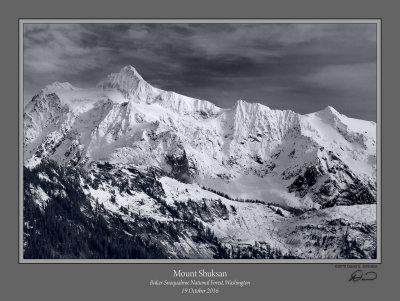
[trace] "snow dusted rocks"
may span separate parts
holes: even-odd
[[[74,87],[68,83],[53,83],[42,90],[24,107],[24,165],[33,170],[43,162],[53,161],[62,166],[95,174],[99,164],[108,164],[110,173],[116,173],[121,181],[133,181],[132,168],[159,185],[141,189],[139,195],[130,190],[118,190],[109,185],[107,176],[100,178],[93,188],[90,183],[81,184],[91,203],[96,199],[112,212],[121,212],[120,207],[127,202],[132,209],[122,211],[129,219],[140,214],[164,223],[184,217],[171,214],[172,210],[190,209],[194,221],[212,230],[221,242],[230,246],[224,254],[228,256],[246,256],[249,246],[238,247],[240,243],[254,245],[254,241],[267,241],[273,258],[280,256],[278,251],[303,258],[370,257],[374,255],[376,186],[376,123],[346,117],[330,107],[312,114],[301,115],[289,110],[273,110],[260,104],[238,100],[232,109],[222,109],[209,102],[158,89],[148,84],[132,66],[126,66],[118,73],[110,74],[94,88],[84,89]],[[339,234],[327,241],[318,241],[311,235],[314,219],[320,213],[328,217],[321,222],[320,234],[330,227],[337,215],[347,211],[363,210],[368,213],[368,222],[341,219],[334,227]],[[196,247],[196,239],[188,234],[183,245],[166,248],[172,257],[189,256],[207,257],[215,251],[187,251]],[[357,228],[359,223],[369,229],[358,252],[346,248],[340,239],[345,236],[350,239],[350,232],[356,236],[365,229]],[[151,203],[167,202],[170,212],[157,205],[141,211],[137,209],[141,201]],[[288,240],[297,230],[304,238],[300,242]],[[289,227],[293,221],[305,219],[298,228]],[[34,193],[30,186],[29,195],[45,195],[43,188]],[[162,187],[156,194],[153,187]],[[322,245],[328,251],[320,251]]]

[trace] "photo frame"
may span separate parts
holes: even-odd
[[[230,259],[223,258],[217,260],[213,259],[197,258],[179,259],[179,257],[174,259],[169,258],[167,259],[123,259],[122,258],[118,259],[107,258],[101,259],[67,259],[63,258],[55,259],[47,258],[49,259],[37,259],[33,258],[29,259],[24,259],[22,255],[23,253],[23,246],[27,244],[23,242],[23,236],[24,236],[22,232],[24,228],[24,223],[23,216],[22,211],[23,213],[23,205],[24,204],[20,203],[20,256],[20,262],[27,262],[31,263],[36,262],[52,262],[75,263],[107,263],[105,262],[116,263],[136,262],[145,263],[143,262],[150,263],[160,263],[164,262],[173,263],[181,263],[185,262],[196,263],[245,263],[243,262],[250,263],[289,263],[343,263],[356,262],[375,263],[379,263],[381,260],[380,253],[381,255],[380,248],[380,233],[381,229],[380,222],[381,219],[380,214],[381,209],[380,186],[380,138],[381,134],[380,129],[381,131],[380,118],[380,102],[381,104],[380,97],[381,93],[380,80],[380,50],[381,46],[380,37],[380,20],[374,19],[347,19],[343,20],[337,19],[322,20],[316,19],[276,19],[272,20],[248,19],[213,19],[209,20],[205,19],[194,19],[190,20],[174,19],[146,19],[140,20],[134,19],[136,20],[130,19],[116,19],[112,20],[106,19],[105,20],[101,19],[89,19],[83,20],[85,19],[71,20],[73,19],[67,20],[68,19],[60,20],[43,20],[39,19],[35,20],[20,20],[20,60],[24,59],[26,61],[21,61],[20,66],[20,107],[21,113],[20,111],[20,116],[24,115],[24,118],[20,117],[20,141],[21,145],[28,145],[24,140],[28,139],[26,135],[31,135],[31,131],[26,133],[24,127],[27,126],[23,124],[23,118],[28,123],[32,118],[32,114],[28,113],[28,119],[26,120],[25,112],[23,111],[24,107],[28,109],[25,98],[24,93],[25,92],[23,83],[27,76],[24,77],[24,66],[29,63],[29,58],[25,55],[24,57],[24,35],[29,35],[24,33],[24,29],[30,26],[35,26],[36,23],[40,26],[44,25],[51,26],[56,26],[58,25],[68,27],[68,26],[81,25],[91,26],[91,28],[95,28],[97,26],[107,25],[108,26],[130,26],[134,27],[135,25],[138,26],[148,25],[157,26],[161,27],[170,25],[179,26],[195,26],[197,25],[202,26],[213,25],[216,29],[218,25],[225,26],[253,26],[252,28],[259,26],[261,27],[270,25],[274,28],[281,26],[299,26],[302,28],[300,32],[304,32],[303,27],[305,26],[309,26],[314,28],[318,28],[318,26],[328,26],[328,31],[330,26],[340,25],[344,27],[347,26],[350,28],[354,25],[358,25],[362,26],[363,25],[367,26],[367,24],[371,26],[375,26],[376,38],[376,43],[375,47],[376,55],[376,61],[374,65],[376,69],[376,95],[372,95],[374,97],[376,96],[376,117],[377,121],[376,126],[376,138],[374,133],[374,140],[371,140],[373,150],[376,149],[376,153],[372,154],[372,156],[376,156],[376,167],[372,167],[373,169],[376,168],[375,172],[377,176],[376,181],[376,191],[374,190],[376,194],[376,212],[374,209],[376,216],[376,238],[373,239],[376,241],[377,248],[376,249],[376,258],[374,259],[368,258],[370,259],[360,259],[356,257],[352,258],[347,258],[343,257],[342,259],[335,259],[335,257],[331,258],[332,255],[326,255],[328,256],[324,261],[323,255],[314,255],[317,257],[313,258],[312,256],[303,258],[301,256],[306,256],[306,251],[304,251],[304,246],[308,245],[309,253],[314,252],[312,248],[309,248],[310,243],[315,245],[319,241],[308,241],[302,248],[300,247],[298,248],[290,246],[292,243],[284,245],[283,246],[286,250],[286,255],[275,255],[274,256],[272,252],[271,255],[267,255],[270,251],[265,251],[262,244],[266,244],[267,247],[266,250],[275,250],[276,246],[276,242],[281,240],[279,232],[281,230],[278,230],[277,240],[272,239],[271,241],[264,243],[264,240],[260,240],[261,236],[257,236],[259,241],[256,240],[254,245],[248,243],[244,244],[239,242],[245,238],[243,237],[238,237],[236,243],[232,244],[228,243],[228,247],[225,247],[225,244],[219,244],[219,248],[225,248],[225,253],[230,252],[231,255],[223,255],[232,258]],[[200,190],[207,191],[214,193],[214,195],[210,197],[210,202],[209,206],[211,206],[214,208],[215,203],[219,200],[221,203],[221,197],[223,201],[224,200],[221,206],[229,206],[233,208],[235,203],[230,200],[235,200],[235,199],[225,194],[227,193],[229,194],[232,192],[224,190],[222,193],[214,190],[219,188],[218,187],[213,189],[207,188],[206,190],[204,187],[200,186]],[[284,214],[281,213],[285,220],[287,220],[289,215],[294,217],[295,219],[296,213],[290,213],[286,207],[279,207],[280,205],[271,202],[272,208],[270,204],[265,214],[270,214],[272,219],[274,219],[274,214],[276,215],[277,209],[280,212],[284,211],[286,213]],[[128,195],[121,198],[128,204],[126,208],[124,207],[127,212],[125,215],[121,214],[129,219],[128,223],[139,217],[132,218],[134,214],[140,216],[140,212],[130,212],[128,208],[130,203],[134,198],[131,191],[127,191]],[[87,190],[91,204],[90,207],[95,205],[95,198],[91,196],[92,193],[96,194],[96,188],[89,178],[89,182],[84,186],[86,187],[90,186],[89,189],[91,190]],[[67,88],[61,85],[67,85],[65,84],[57,84],[54,91],[58,95],[64,95],[58,93],[65,93],[62,91],[67,90],[74,89],[76,88],[70,88],[69,83]],[[177,213],[176,219],[181,220],[182,218],[179,213],[182,208],[178,209],[185,203],[176,203],[171,207],[167,207],[171,214],[172,207],[176,206],[176,215]],[[26,153],[23,156],[21,149],[20,158],[21,159],[26,156],[31,156],[34,160],[39,160],[36,156],[38,149],[37,148],[30,151],[30,155]],[[356,199],[355,204],[363,204],[365,200],[364,200],[362,196],[359,200],[357,194],[359,195],[368,188],[363,189],[358,192],[352,193]],[[204,218],[203,219],[200,212],[198,216],[194,216],[193,219],[195,221],[200,221],[201,226],[209,227]],[[182,102],[191,103],[192,100],[189,98],[185,98],[179,94],[174,94],[173,98],[176,97],[178,102]],[[126,66],[116,76],[117,79],[122,76],[122,72],[126,73],[127,72],[133,72],[134,74],[138,74],[136,70],[132,67],[127,68],[130,69],[125,72]],[[150,91],[145,93],[155,93],[160,96],[155,96],[154,100],[158,97],[164,97],[164,92],[153,92],[154,89],[153,86],[149,86]],[[268,204],[265,199],[260,201],[256,199],[257,202],[254,204],[261,204],[260,208],[254,209],[257,211],[261,210],[261,208],[265,208],[265,204]],[[141,101],[136,99],[132,101],[129,95],[130,92],[126,92],[126,96],[124,93],[124,99],[128,100],[133,103],[134,107],[136,102]],[[249,255],[242,255],[247,252],[251,252],[253,254],[249,257],[254,257],[251,259],[240,259],[240,256],[244,256],[246,257]],[[302,181],[300,178],[304,177],[304,175],[300,177],[294,182],[289,186],[289,192],[292,192],[292,186],[297,183],[296,181]],[[348,138],[343,134],[344,139],[346,139],[345,143],[352,143],[354,142],[353,138]],[[78,88],[78,92],[74,94],[78,101],[79,100],[79,93],[85,93],[83,89],[79,90]],[[358,206],[350,207],[341,207],[339,202],[339,207],[335,207],[335,204],[333,204],[333,210],[336,208],[341,208],[339,209],[346,208],[352,209]],[[200,192],[196,187],[196,192],[192,195],[188,196],[189,199],[196,198],[196,194]],[[100,196],[100,203],[103,207],[104,204],[109,204],[108,200],[103,200]],[[268,166],[272,164],[272,165],[281,164],[276,162],[272,160],[268,164],[266,160],[265,162]],[[22,178],[24,170],[20,169],[20,178],[21,186],[23,182]],[[112,78],[112,82],[106,84],[109,85],[105,88],[108,89],[110,85],[114,85],[115,80],[112,73],[113,80]],[[226,210],[227,214],[232,213],[232,215],[236,215],[236,207],[234,211],[230,212],[229,208]],[[276,155],[277,157],[283,150],[278,148],[279,152],[277,150],[275,155],[271,153],[272,157]],[[242,185],[243,190],[246,186],[237,182],[232,181],[232,185]],[[186,191],[193,189],[193,186],[186,186],[182,188]],[[340,223],[339,227],[332,230],[336,231],[339,229],[338,231],[344,231],[342,226]],[[120,216],[120,212],[116,208],[114,212],[110,214],[116,214],[116,216]],[[178,173],[177,176],[178,181],[181,181],[182,185],[185,185],[185,180],[180,179]],[[55,147],[57,147],[62,144],[65,138],[60,140]],[[324,247],[324,251],[330,248],[334,248],[335,242],[329,247]],[[46,87],[44,91],[50,90],[47,93],[52,92],[52,85],[50,88]],[[355,225],[361,224],[363,222],[360,220],[354,221]],[[233,228],[228,231],[234,232],[240,230],[240,226],[238,229]],[[271,186],[266,188],[265,191],[268,191],[276,188]],[[346,128],[350,126],[347,122],[351,122],[347,121],[342,125]],[[48,177],[39,174],[40,179],[45,178],[45,182]],[[39,198],[37,193],[32,193],[33,198]],[[336,116],[341,116],[337,111],[333,109],[335,113],[333,114],[339,114],[332,117],[337,118]],[[319,224],[315,225],[316,229],[320,227],[324,227],[324,225]],[[237,219],[233,219],[233,221],[227,225],[232,225],[232,223],[237,223]],[[352,134],[363,135],[355,132],[351,132],[347,135],[354,135]],[[172,231],[176,231],[174,230],[177,226],[176,225],[170,226]],[[83,141],[79,147],[85,147],[85,141]],[[45,204],[39,204],[39,208],[45,208]],[[344,165],[346,170],[344,170],[344,174],[349,172],[347,170],[347,165]],[[99,174],[94,174],[90,176],[93,177],[102,176]],[[291,43],[289,46],[285,45],[289,42],[284,42],[284,47],[291,47]],[[301,255],[292,255],[294,249],[297,254],[303,254]],[[285,170],[282,174],[284,179],[286,177],[283,175],[289,171]],[[298,197],[298,192],[294,192],[296,193],[290,195],[290,197],[297,195]],[[301,207],[298,207],[305,212],[310,209],[305,209]],[[174,218],[172,215],[168,218],[175,222]],[[255,228],[249,231],[255,231],[259,227],[255,225]],[[342,134],[343,129],[338,128],[339,133]],[[269,147],[269,142],[261,148]],[[294,223],[289,218],[288,225]],[[23,198],[21,190],[20,201],[22,202]],[[249,208],[255,206],[253,205],[247,209],[243,209],[244,211],[249,210],[253,210]],[[141,76],[137,75],[137,77],[141,81],[143,80]],[[312,218],[316,218],[318,215],[318,213],[314,214]],[[268,260],[260,258],[263,256],[267,256]],[[344,199],[346,200],[344,204],[349,201],[345,195]],[[117,86],[118,91],[121,91],[122,88],[119,86]],[[135,166],[132,162],[126,166]],[[293,241],[294,237],[290,239],[286,239],[286,241]],[[278,249],[279,254],[283,254],[282,253],[278,246],[277,251]],[[91,102],[95,103],[99,99],[95,99]],[[45,143],[52,143],[46,138],[48,140],[42,140],[47,142]],[[203,197],[203,201],[199,199],[197,202],[205,202]],[[291,34],[287,31],[281,34]],[[140,97],[136,95],[132,95],[133,98]],[[71,150],[66,152],[65,156],[70,153]],[[244,185],[254,185],[247,182]],[[318,206],[322,206],[316,201],[318,203],[313,203]],[[189,255],[179,255],[184,257],[191,256]],[[247,197],[247,199],[251,198],[252,194],[247,194],[251,197]],[[332,256],[340,256],[338,257],[344,256],[338,254]],[[112,100],[114,96],[108,96],[108,93],[106,97],[111,97]],[[323,150],[325,148],[320,145],[319,147]],[[375,205],[367,205],[374,208],[375,208]],[[224,236],[223,229],[220,235]],[[88,97],[89,100],[91,96],[81,96],[84,97]],[[289,153],[289,161],[292,157]],[[357,179],[357,183],[361,183],[359,179]],[[211,226],[211,232],[215,230]],[[343,150],[344,145],[339,148]],[[224,175],[230,177],[229,173]],[[128,175],[127,179],[130,181],[130,177]],[[334,211],[335,216],[339,214]],[[35,97],[31,102],[36,101]],[[95,127],[91,132],[96,131]],[[74,144],[69,148],[73,149]],[[57,151],[54,148],[51,152]],[[264,155],[265,158],[268,158],[268,155]],[[105,164],[109,164],[108,161],[105,161]],[[168,189],[163,185],[164,190]],[[309,224],[307,227],[314,227]],[[149,100],[147,98],[147,104],[149,104]],[[329,149],[329,154],[333,153]],[[169,175],[168,177],[174,177],[173,175]],[[102,190],[102,194],[107,192]],[[132,203],[132,207],[137,206]],[[196,256],[203,256],[198,254],[193,256]],[[32,233],[28,235],[33,235],[34,232],[30,232]],[[169,100],[162,100],[160,101],[171,101]],[[173,100],[172,101],[171,105],[174,105]],[[185,111],[184,114],[190,114]],[[220,185],[226,185],[221,182]],[[259,186],[260,185],[265,185],[260,182]],[[318,32],[317,34],[322,34],[323,30],[321,33]],[[330,174],[330,172],[328,171],[325,173]],[[345,184],[348,185],[356,185],[354,184]],[[286,188],[282,187],[283,188],[279,188],[283,190]],[[332,222],[337,221],[335,218]],[[210,104],[205,102],[207,106]],[[178,115],[182,112],[178,111]],[[79,131],[79,129],[75,129],[75,131]],[[54,135],[53,131],[50,135]],[[362,136],[363,140],[368,138],[365,138]],[[304,197],[300,197],[300,199],[304,199]],[[265,226],[270,228],[272,224],[269,226]],[[249,147],[254,147],[249,144]],[[364,210],[364,207],[359,210]],[[222,238],[223,243],[225,238]],[[123,103],[122,106],[126,104],[127,103]],[[348,154],[344,152],[345,156]],[[320,173],[325,174],[324,171]],[[349,193],[345,191],[344,194]],[[114,201],[115,204],[119,202]],[[337,122],[343,122],[341,121],[334,121]],[[38,147],[44,148],[39,145]],[[35,151],[36,154],[32,155]],[[334,167],[327,167],[330,168],[336,168]],[[284,202],[285,206],[288,205]],[[311,38],[315,38],[312,35]],[[301,41],[295,43],[301,43]],[[38,50],[40,50],[40,44]],[[329,114],[331,112],[329,108]],[[345,115],[343,118],[347,118]],[[251,137],[250,133],[248,137]],[[105,145],[101,147],[107,147]],[[222,162],[222,165],[226,164]],[[87,166],[86,162],[84,166]],[[22,169],[22,163],[20,166]],[[299,172],[303,172],[301,169]],[[349,171],[353,173],[353,170]],[[336,171],[332,172],[336,174]],[[212,181],[216,181],[214,178]],[[121,195],[122,197],[123,193],[122,191]],[[255,203],[253,201],[249,203]],[[353,203],[349,204],[353,206]],[[274,223],[274,229],[276,227]],[[316,232],[317,230],[311,230]],[[375,233],[374,230],[370,230]],[[329,236],[332,238],[335,236]],[[355,243],[358,240],[354,240]],[[339,161],[341,160],[336,157]],[[291,209],[290,205],[288,208]],[[267,28],[266,32],[269,30]],[[62,100],[61,104],[64,102]],[[208,115],[209,113],[204,113]],[[210,113],[211,115],[215,113]],[[219,114],[218,112],[214,114]],[[336,122],[334,126],[336,127]],[[375,143],[377,144],[375,148]],[[326,160],[323,156],[322,158]],[[261,162],[256,162],[259,164]],[[343,177],[341,175],[341,180]],[[200,182],[196,184],[198,184],[199,186]],[[139,192],[141,191],[139,187]],[[326,210],[322,212],[327,212]],[[359,214],[355,212],[354,214]],[[317,236],[320,234],[315,234]],[[339,252],[344,252],[343,250]],[[239,257],[239,259],[234,257]],[[374,72],[374,69],[371,70]],[[317,114],[321,114],[322,113],[317,113]],[[301,161],[302,157],[300,156]],[[315,197],[318,199],[318,196]],[[232,247],[235,246],[235,249]],[[72,100],[76,102],[76,100]],[[318,119],[320,116],[318,115]],[[350,119],[346,119],[346,120],[350,120]],[[356,121],[352,121],[353,123]],[[308,124],[307,122],[307,126],[309,126]],[[228,142],[228,144],[230,143],[232,142]],[[245,142],[241,142],[242,144]],[[29,146],[25,146],[25,148],[27,147]],[[251,154],[248,156],[252,156]],[[51,156],[48,158],[52,158]],[[89,158],[85,158],[85,160],[87,159]],[[34,163],[34,165],[38,163]],[[212,163],[213,165],[216,163]],[[43,191],[41,187],[41,191]],[[238,204],[237,202],[236,200],[236,204]],[[177,207],[179,204],[179,208]],[[365,215],[363,218],[365,219]],[[289,249],[287,248],[289,245]],[[318,257],[322,256],[322,258]],[[30,139],[33,141],[35,140]],[[162,173],[162,166],[161,171]],[[288,185],[289,183],[285,184]],[[278,227],[279,229],[279,222]],[[94,189],[92,187],[93,185]],[[86,194],[86,192],[83,193]],[[315,210],[315,208],[312,209]],[[370,242],[367,243],[370,244]],[[326,71],[329,72],[331,71]],[[103,90],[104,92],[104,87]],[[49,95],[51,94],[46,94]],[[310,115],[305,115],[308,116]],[[160,117],[163,118],[165,117]],[[341,118],[343,117],[338,117]],[[326,122],[328,121],[323,121]],[[70,134],[65,134],[68,135]],[[79,137],[81,136],[76,136]],[[76,138],[79,139],[81,138]],[[275,139],[277,138],[272,138]],[[227,142],[222,142],[225,143]],[[361,146],[364,147],[366,146]],[[233,159],[228,159],[231,160]],[[27,163],[30,164],[32,163]],[[339,184],[340,186],[340,181]],[[332,184],[327,184],[330,185]],[[371,185],[373,184],[368,184]],[[175,188],[178,189],[180,188]],[[29,191],[28,194],[29,196]],[[114,198],[115,200],[115,195]],[[325,207],[320,207],[323,208]],[[143,209],[146,210],[148,209]],[[297,230],[297,225],[296,228]],[[305,226],[300,226],[303,227]],[[344,226],[347,227],[349,226]],[[51,241],[50,244],[51,246]],[[351,256],[353,255],[348,255]]]

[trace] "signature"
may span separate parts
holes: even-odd
[[[377,273],[372,271],[369,271],[364,273],[363,270],[357,270],[351,274],[349,281],[357,282],[358,281],[369,281],[377,279]]]

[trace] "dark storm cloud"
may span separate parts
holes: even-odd
[[[376,121],[376,26],[372,24],[25,24],[24,29],[24,87],[26,100],[41,88],[54,81],[67,81],[77,86],[86,87],[93,86],[110,72],[116,72],[125,65],[133,65],[149,83],[160,88],[211,101],[222,107],[230,107],[238,99],[262,103],[275,109],[290,109],[302,113],[312,112],[330,105],[346,115]]]

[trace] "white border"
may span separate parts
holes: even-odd
[[[215,263],[213,264],[225,263],[297,263],[362,264],[371,264],[382,263],[381,253],[382,249],[381,232],[381,191],[381,121],[381,24],[381,19],[20,19],[19,22],[19,263],[168,263],[172,264],[177,263]],[[120,24],[127,23],[251,23],[255,24],[268,23],[288,24],[293,23],[336,24],[334,23],[377,24],[377,146],[377,252],[377,259],[149,259],[43,259],[23,259],[23,147],[23,86],[23,25],[26,23],[61,23],[65,24],[80,23],[116,23]]]

